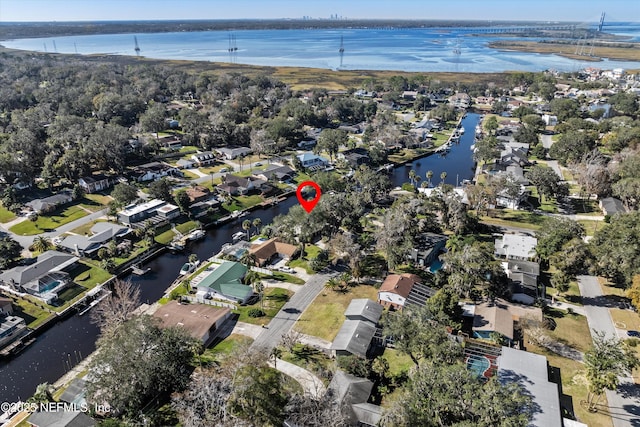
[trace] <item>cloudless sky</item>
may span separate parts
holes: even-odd
[[[597,22],[604,10],[610,21],[640,22],[640,0],[320,0],[104,0],[0,0],[0,22],[21,21],[144,20],[181,19],[241,19],[300,18],[307,16],[326,19],[333,15],[354,19],[380,19],[389,18],[414,19],[506,20],[570,21],[583,22]]]

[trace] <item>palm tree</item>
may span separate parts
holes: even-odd
[[[336,277],[331,277],[324,286],[334,291],[336,291],[339,286],[340,286],[340,282],[338,278]]]
[[[428,181],[428,186],[431,186],[431,180],[433,176],[434,172],[430,170],[426,172],[426,177]]]
[[[449,252],[454,253],[460,250],[464,245],[464,240],[462,236],[457,234],[449,237],[445,245],[446,248]]]
[[[349,286],[351,281],[354,278],[347,272],[341,274],[338,280],[339,280],[340,286],[343,291],[346,291]]]
[[[37,252],[41,252],[41,253],[46,251],[52,247],[52,244],[50,240],[44,236],[40,236],[36,237],[32,245],[33,250]]]
[[[443,183],[444,185],[444,182],[447,176],[447,172],[442,172],[440,175],[442,185]]]
[[[241,256],[239,261],[245,265],[249,268],[254,266],[257,264],[257,260],[254,254],[250,253],[249,251],[245,251]]]
[[[262,220],[259,218],[255,218],[252,223],[253,225],[256,229],[256,234],[259,234],[260,232],[260,228],[262,224]]]
[[[194,264],[198,262],[198,258],[197,254],[193,253],[189,255],[188,260],[189,263]]]
[[[274,369],[277,369],[277,367],[276,363],[277,359],[281,357],[283,352],[281,351],[283,350],[278,347],[274,347],[269,354],[270,358],[273,358],[274,362]]]
[[[247,234],[247,240],[251,239],[250,238],[249,232],[252,226],[252,222],[249,220],[245,220],[244,222],[243,220],[242,226],[243,230],[245,230]]]
[[[417,176],[417,174],[415,170],[411,169],[409,172],[409,178],[412,185],[414,185],[414,182]]]

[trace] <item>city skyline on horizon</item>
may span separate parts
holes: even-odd
[[[597,23],[602,12],[606,13],[609,22],[640,22],[640,7],[631,7],[629,0],[589,0],[585,1],[571,0],[546,0],[514,2],[510,0],[455,0],[440,4],[433,1],[418,2],[414,0],[357,0],[345,1],[333,0],[300,2],[296,0],[237,0],[231,3],[214,0],[183,0],[179,2],[167,0],[119,0],[101,1],[71,0],[0,0],[0,22],[41,22],[174,20],[301,19],[306,18],[318,20],[323,19],[378,20],[388,19],[409,20],[508,21],[539,21]]]

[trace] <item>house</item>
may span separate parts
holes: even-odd
[[[97,251],[111,241],[119,239],[128,234],[131,230],[130,228],[107,222],[97,222],[91,229],[91,236],[76,235],[76,234],[65,237],[57,246],[77,256],[84,256],[91,257],[97,254]]]
[[[224,182],[215,187],[221,192],[234,196],[247,194],[252,191],[263,191],[263,187],[268,183],[266,181],[253,177],[242,177],[230,174],[224,176]]]
[[[202,304],[182,304],[174,300],[160,306],[153,316],[161,320],[163,327],[171,327],[178,326],[184,328],[188,334],[199,341],[206,346],[212,342],[217,336],[224,323],[231,317],[231,312],[229,308],[223,308]]]
[[[216,160],[216,156],[210,151],[203,152],[199,152],[191,156],[191,160],[199,167],[209,166],[215,164]]]
[[[255,173],[254,176],[265,181],[269,181],[286,182],[292,180],[295,176],[296,172],[288,166],[280,165],[276,164],[272,164],[268,166],[262,171]]]
[[[207,200],[212,197],[210,190],[206,187],[198,185],[197,186],[191,187],[186,188],[185,191],[188,197],[191,204],[201,202]]]
[[[379,304],[373,301],[366,299],[353,299],[345,312],[346,319],[332,343],[331,348],[333,356],[346,355],[355,355],[364,358],[368,355],[372,342],[377,331],[377,324],[384,308]]]
[[[422,267],[427,267],[437,260],[439,254],[443,250],[448,239],[447,236],[440,234],[428,232],[429,233],[423,233],[416,237],[416,242],[415,247],[411,249],[408,257],[413,263],[415,265]]]
[[[546,126],[556,126],[558,122],[557,116],[548,114],[543,114],[541,117],[544,122],[545,122]]]
[[[38,214],[51,212],[60,206],[73,201],[73,196],[71,190],[64,190],[56,194],[45,198],[40,199],[36,199],[26,203],[26,206],[30,207],[32,210]]]
[[[226,147],[222,148],[214,149],[219,155],[228,160],[232,160],[237,158],[243,156],[249,155],[253,151],[249,148],[245,147]]]
[[[475,338],[491,340],[493,333],[499,333],[511,343],[514,337],[514,322],[511,313],[505,308],[501,307],[496,304],[483,303],[475,306],[472,331]]]
[[[214,212],[219,210],[221,205],[220,201],[213,196],[211,194],[208,199],[204,200],[194,203],[189,206],[189,210],[194,218],[199,218],[206,215],[210,212]]]
[[[468,94],[464,93],[456,93],[456,94],[448,98],[449,104],[457,108],[461,108],[465,109],[469,108],[469,107],[471,103],[471,98]]]
[[[140,222],[150,218],[156,215],[158,209],[167,203],[158,199],[153,199],[138,205],[131,205],[118,212],[118,221],[125,224],[132,224]]]
[[[181,212],[178,206],[171,204],[167,203],[156,210],[156,214],[159,218],[163,220],[170,221],[180,216]]]
[[[535,250],[537,243],[537,238],[521,234],[504,234],[502,238],[495,239],[495,255],[500,258],[522,260],[527,260],[535,256]]]
[[[78,184],[86,193],[93,193],[102,191],[109,188],[113,182],[111,178],[105,175],[99,174],[93,174],[95,175],[83,177],[79,179]]]
[[[5,315],[12,315],[13,313],[13,309],[12,300],[8,298],[0,297],[0,316]]]
[[[0,315],[0,349],[22,337],[28,330],[24,319],[20,317],[11,315]]]
[[[197,285],[197,292],[207,296],[242,303],[246,302],[253,293],[253,289],[249,286],[243,284],[242,280],[247,272],[247,267],[240,263],[231,261],[225,261],[221,264],[213,264],[208,268],[213,268]]]
[[[360,166],[369,164],[371,160],[367,150],[360,148],[354,148],[356,149],[348,150],[338,154],[338,158],[341,158],[347,161],[350,167],[356,169]]]
[[[380,287],[378,293],[378,302],[384,306],[396,309],[400,309],[404,308],[406,304],[406,300],[415,284],[423,282],[422,280],[418,275],[407,273],[395,274],[388,275]]]
[[[353,426],[368,427],[378,426],[382,416],[382,410],[380,406],[368,403],[373,384],[369,379],[362,378],[337,370],[334,375],[328,387],[327,391],[334,400],[336,406],[346,409],[349,420],[349,425]]]
[[[15,267],[0,274],[0,284],[11,290],[21,292],[25,292],[41,299],[48,304],[50,304],[57,299],[57,294],[64,289],[71,283],[71,279],[67,271],[74,268],[79,258],[59,251],[50,250],[45,252],[38,256],[34,262],[26,266]]]
[[[407,100],[415,100],[418,94],[417,91],[403,91],[402,95],[402,99]]]
[[[532,304],[536,298],[545,298],[545,286],[538,286],[538,278],[540,274],[540,268],[539,263],[531,261],[519,260],[507,260],[501,264],[511,282],[511,288],[512,300],[528,304]]]
[[[182,172],[178,169],[164,162],[153,162],[137,166],[130,174],[131,178],[138,182],[154,181],[163,177],[170,176],[182,176]]]
[[[49,412],[39,411],[30,415],[27,422],[33,427],[92,427],[97,425],[96,421],[81,411],[65,411],[62,410]]]
[[[193,168],[197,166],[197,163],[192,160],[186,159],[180,159],[176,162],[176,166],[180,169],[189,169]]]
[[[77,378],[76,376],[66,388],[60,397],[59,401],[79,406],[87,404],[86,399],[86,380],[82,378]]]
[[[612,197],[607,197],[599,200],[599,206],[602,211],[604,215],[612,216],[616,214],[622,213],[626,213],[626,210],[622,201],[616,198]]]
[[[267,264],[275,258],[287,260],[291,259],[299,250],[297,246],[281,242],[276,238],[272,238],[258,245],[252,245],[248,252],[254,256],[258,265],[263,266]]]
[[[550,374],[547,357],[503,346],[501,353],[497,360],[498,368],[498,379],[501,384],[518,383],[524,388],[526,394],[532,397],[534,408],[533,417],[528,425],[538,427],[563,427],[563,421],[560,400],[559,385],[549,381]]]
[[[318,169],[326,167],[330,162],[326,159],[311,152],[304,152],[304,153],[297,155],[297,157],[301,163],[303,168]]]

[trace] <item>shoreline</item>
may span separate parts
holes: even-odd
[[[496,41],[488,44],[488,47],[502,51],[511,51],[542,54],[552,54],[571,59],[589,62],[603,62],[606,60],[638,62],[640,67],[640,43],[625,43],[625,46],[604,44],[600,42],[595,42],[592,47],[590,44],[578,45],[564,42],[554,41],[543,42],[531,41]],[[594,54],[583,54],[573,53],[580,49],[585,52],[591,52],[592,49]]]

